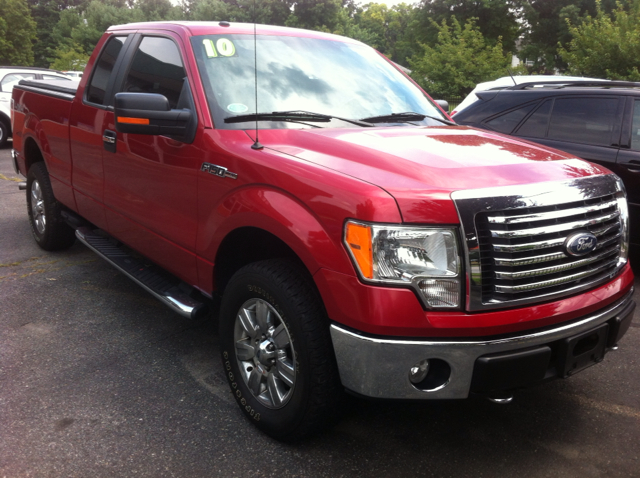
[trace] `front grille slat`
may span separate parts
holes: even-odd
[[[503,293],[513,293],[534,291],[546,288],[565,284],[574,282],[579,279],[585,278],[593,275],[617,264],[617,258],[582,272],[565,276],[560,278],[548,280],[542,282],[532,283],[516,286],[512,286],[496,285],[496,291]]]
[[[526,229],[510,230],[490,230],[491,237],[502,239],[511,239],[529,237],[533,235],[541,235],[562,232],[584,228],[595,225],[602,224],[615,219],[619,218],[619,212],[616,212],[592,218],[540,227]]]
[[[582,267],[600,261],[604,258],[612,255],[613,254],[619,254],[620,250],[619,246],[612,249],[607,250],[597,255],[592,256],[586,259],[582,259],[569,262],[565,262],[561,264],[543,268],[516,272],[508,272],[496,271],[496,278],[501,279],[514,280],[532,277],[538,277],[550,274],[562,272]],[[565,257],[569,257],[564,254],[561,254]]]
[[[529,214],[514,216],[488,216],[488,222],[491,224],[513,224],[540,221],[544,221],[552,219],[558,219],[581,214],[586,214],[595,212],[610,208],[616,208],[616,201],[611,201],[605,203],[578,208],[533,214]]]

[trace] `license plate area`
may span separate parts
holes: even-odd
[[[572,375],[582,370],[603,360],[606,350],[607,340],[610,326],[606,323],[595,328],[577,335],[564,339],[561,343],[559,350],[559,360],[558,375],[564,378]]]

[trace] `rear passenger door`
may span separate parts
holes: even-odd
[[[612,169],[615,165],[618,150],[624,105],[623,98],[616,96],[584,96],[559,97],[547,99],[524,121],[513,134],[517,136],[561,150]]]
[[[640,246],[640,98],[628,97],[626,103],[625,120],[622,131],[621,146],[614,171],[624,182],[627,194],[631,224],[631,242]]]

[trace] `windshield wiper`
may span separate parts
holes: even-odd
[[[364,121],[339,117],[335,116],[303,111],[285,111],[281,112],[259,113],[231,116],[224,119],[225,123],[237,123],[253,121],[280,121],[303,122],[329,122],[334,119],[365,127],[371,127],[373,125]]]
[[[401,113],[394,113],[364,118],[363,117],[360,121],[371,123],[398,123],[416,121],[421,121],[427,118],[435,120],[445,124],[454,126],[458,124],[446,119],[414,112],[405,112]]]

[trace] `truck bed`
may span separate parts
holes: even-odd
[[[42,94],[71,101],[74,98],[79,85],[79,81],[71,80],[72,81],[62,80],[42,80],[24,79],[19,82],[17,88],[24,89],[28,91],[33,91]]]

